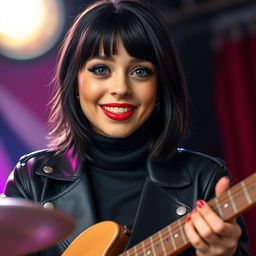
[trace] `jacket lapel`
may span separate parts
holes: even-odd
[[[191,181],[184,163],[181,166],[180,160],[178,152],[169,162],[164,162],[158,163],[148,162],[147,168],[148,170],[148,177],[145,182],[137,212],[130,240],[127,246],[128,249],[166,226],[175,221],[191,210],[190,207],[181,202],[168,192],[168,188],[172,188],[174,187],[178,189],[185,186],[189,185]],[[177,210],[181,207],[186,211],[181,215]]]
[[[186,163],[181,163],[178,151],[170,161],[157,163],[149,161],[147,165],[148,176],[146,180],[142,191],[139,205],[137,211],[136,217],[134,222],[133,231],[127,248],[131,247],[182,216],[176,213],[177,209],[181,206],[185,207],[186,211],[190,211],[190,207],[185,205],[168,192],[168,188],[173,188],[177,189],[188,185],[192,182],[185,167]],[[63,242],[67,245],[84,230],[96,223],[95,214],[95,210],[90,183],[86,174],[86,163],[82,161],[77,160],[66,154],[65,156],[58,160],[56,158],[42,165],[36,172],[38,175],[45,176],[51,179],[59,180],[59,182],[54,182],[54,187],[47,186],[44,199],[41,203],[51,202],[57,208],[67,213],[75,218],[76,222],[76,227],[73,233]],[[50,174],[44,172],[42,168],[46,165],[53,167],[54,172]],[[68,186],[64,184],[60,181],[71,182]],[[58,194],[52,192],[58,190]],[[82,202],[83,207],[79,207]]]
[[[96,223],[95,207],[91,189],[90,188],[90,184],[87,176],[85,171],[85,174],[78,179],[69,187],[69,191],[64,193],[51,201],[58,209],[62,210],[74,218],[76,223],[75,229],[70,236],[67,237],[68,244],[72,242],[75,238],[85,230]],[[83,207],[80,207],[82,203]]]
[[[61,242],[65,246],[72,242],[79,234],[89,227],[96,223],[95,207],[92,192],[87,174],[85,161],[80,161],[76,156],[72,157],[70,151],[61,157],[55,156],[45,163],[36,171],[37,175],[44,176],[48,178],[46,181],[48,183],[42,193],[44,195],[40,203],[43,205],[48,202],[53,204],[55,208],[60,209],[74,218],[76,223],[75,229],[67,239]],[[44,172],[44,166],[50,166],[54,172],[48,173]],[[52,179],[56,181],[51,182]]]

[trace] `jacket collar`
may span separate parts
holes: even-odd
[[[51,152],[48,157],[46,157],[40,166],[36,171],[36,174],[47,177],[52,179],[59,180],[70,181],[74,181],[82,175],[83,167],[83,161],[80,161],[77,155],[73,155],[71,150],[70,150],[63,155],[60,155],[54,154]],[[52,170],[50,171],[47,170]]]
[[[163,187],[183,187],[188,185],[191,183],[191,179],[188,172],[187,166],[189,166],[184,162],[185,160],[183,156],[182,158],[182,154],[184,150],[179,148],[170,160],[163,161],[159,162],[156,162],[148,161],[147,166],[149,177],[152,181],[158,184]]]
[[[150,180],[155,183],[163,187],[183,187],[188,185],[191,183],[191,179],[186,168],[187,164],[180,164],[185,161],[182,155],[183,149],[178,149],[177,151],[170,160],[163,161],[159,162],[153,162],[149,160],[147,163],[148,175]],[[54,155],[44,161],[40,167],[36,171],[37,175],[45,176],[52,179],[70,181],[74,181],[82,175],[85,165],[83,165],[84,161],[80,161],[77,155],[73,156],[71,151],[69,151],[62,156]],[[45,172],[45,167],[50,167],[54,170],[50,173]]]

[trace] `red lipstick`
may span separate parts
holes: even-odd
[[[125,103],[109,103],[107,104],[101,104],[100,106],[103,111],[104,114],[109,118],[113,120],[122,121],[127,119],[130,118],[133,114],[136,108],[136,106],[131,104]],[[113,112],[106,108],[112,108],[110,107],[115,108],[113,107],[122,108],[127,108],[130,109],[126,112],[120,113]]]

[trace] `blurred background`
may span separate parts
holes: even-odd
[[[176,46],[186,77],[190,94],[190,133],[182,145],[187,148],[223,158],[227,163],[235,183],[255,172],[256,144],[256,107],[254,103],[256,98],[256,0],[151,0],[146,1],[160,9]],[[0,161],[0,194],[3,190],[5,181],[21,155],[46,147],[48,104],[51,94],[51,82],[54,72],[59,48],[65,33],[70,26],[76,15],[82,11],[88,4],[95,1],[77,0],[0,0]],[[248,227],[250,239],[250,250],[252,255],[256,255],[256,236],[254,219],[256,215],[256,209],[252,209],[244,215]]]

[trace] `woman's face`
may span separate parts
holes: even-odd
[[[117,44],[117,54],[108,57],[104,56],[103,49],[101,49],[99,55],[90,59],[86,62],[84,68],[78,73],[78,88],[80,104],[84,114],[89,121],[93,130],[97,133],[108,137],[119,138],[127,137],[140,127],[150,116],[153,112],[156,98],[157,86],[157,79],[156,68],[151,62],[144,60],[135,58],[129,55],[123,45],[119,37]]]

